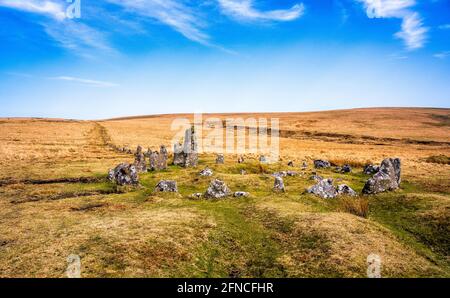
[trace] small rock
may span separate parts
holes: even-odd
[[[305,170],[309,167],[308,166],[307,162],[303,162],[302,165],[302,169]]]
[[[286,172],[287,176],[297,176],[298,174],[298,172],[292,171],[288,171]]]
[[[155,191],[164,192],[178,192],[177,183],[176,181],[170,180],[162,180],[156,185],[155,190]]]
[[[229,196],[231,192],[225,183],[226,182],[220,181],[222,180],[214,179],[210,184],[205,194],[205,198],[211,198],[216,199],[223,198]]]
[[[345,165],[341,168],[341,172],[344,173],[349,173],[353,170],[352,169],[349,165]]]
[[[201,193],[193,193],[195,194],[191,194],[189,197],[189,198],[194,199],[199,199],[203,197],[203,194]]]
[[[294,162],[293,161],[289,161],[287,165],[290,167],[294,167]]]
[[[213,175],[213,171],[209,168],[207,167],[199,173],[201,177],[202,176],[206,176],[208,177]]]
[[[331,179],[325,179],[321,180],[315,185],[311,187],[307,190],[308,192],[316,195],[326,199],[327,198],[334,198],[337,196],[337,192],[335,187],[333,185],[333,180]]]
[[[369,164],[364,167],[363,173],[367,175],[373,175],[377,173],[380,169],[380,167],[378,166]]]
[[[357,193],[351,188],[349,186],[345,184],[340,184],[342,185],[338,185],[337,189],[337,193],[338,195],[342,195],[357,196]]]
[[[246,175],[247,173],[244,169],[240,169],[242,170],[240,171],[241,175]]]
[[[285,192],[285,188],[284,183],[282,178],[278,176],[275,177],[274,186],[274,190],[276,191],[280,191]]]
[[[266,157],[262,155],[262,156],[259,157],[259,162],[263,163],[267,163],[268,162]]]
[[[314,160],[314,167],[317,168],[327,168],[331,167],[331,166],[330,162],[323,160]]]
[[[239,156],[238,161],[238,163],[244,163],[244,158],[241,156]]]
[[[247,192],[237,191],[239,192],[236,192],[232,195],[235,197],[248,197],[249,195],[249,193]]]

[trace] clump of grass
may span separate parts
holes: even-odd
[[[360,217],[367,218],[369,213],[369,200],[365,198],[360,198],[342,197],[339,201],[339,208],[340,210]]]
[[[444,164],[449,165],[450,163],[450,157],[449,157],[445,155],[434,155],[436,156],[431,156],[426,159],[426,162],[431,163]]]

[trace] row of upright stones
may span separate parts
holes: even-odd
[[[115,168],[110,170],[108,176],[109,180],[114,181],[120,185],[137,185],[139,182],[138,173],[142,172],[163,170],[167,168],[168,160],[168,152],[165,146],[161,145],[159,152],[148,150],[145,154],[140,146],[138,146],[135,155],[135,162],[132,164],[122,163]],[[369,165],[364,168],[364,173],[374,175],[365,184],[362,194],[374,194],[387,191],[391,191],[399,188],[401,181],[401,160],[398,158],[388,158],[383,160],[380,166]],[[198,146],[197,137],[193,126],[185,131],[185,138],[183,144],[175,144],[174,149],[173,164],[182,167],[194,167],[198,165]],[[355,196],[358,194],[346,184],[342,184],[335,187],[331,178],[325,179],[315,174],[311,177],[318,183],[307,189],[307,192],[317,195],[323,198],[334,198],[340,195],[346,195]],[[232,194],[226,184],[222,181],[216,179],[212,181],[205,194],[197,193],[190,196],[197,198],[204,196],[206,198],[222,198]],[[272,174],[275,178],[273,190],[279,192],[285,192],[285,185],[282,177],[289,176],[295,176],[298,174],[293,171],[283,171]],[[158,183],[155,190],[165,192],[177,192],[178,190],[176,182],[171,180],[163,180]],[[331,167],[330,161],[322,160],[314,160],[314,168],[327,168]],[[336,172],[343,173],[350,173],[352,170],[348,164],[335,169]],[[200,172],[200,176],[213,176],[212,169],[207,168]],[[224,154],[218,154],[216,160],[216,164],[224,164]],[[238,197],[248,196],[249,194],[245,192],[235,192],[233,196]],[[266,162],[265,156],[261,156],[259,162]],[[242,156],[238,158],[238,163],[245,162]],[[302,166],[303,170],[307,168],[305,161]],[[289,161],[288,166],[293,167],[293,162]],[[146,158],[149,158],[149,166],[147,166]]]

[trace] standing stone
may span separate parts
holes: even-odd
[[[193,167],[197,166],[198,162],[198,144],[194,126],[193,126],[185,131],[185,137],[183,145],[179,144],[174,144],[174,159],[173,164],[178,165],[184,167]]]
[[[177,184],[176,181],[170,180],[162,180],[156,185],[155,190],[155,191],[164,192],[178,192]]]
[[[224,155],[222,154],[218,154],[216,158],[216,164],[224,164]]]
[[[285,188],[284,183],[282,177],[278,176],[275,177],[274,186],[274,190],[277,191],[285,192]]]
[[[302,164],[302,169],[305,170],[309,167],[308,166],[307,162],[304,161]]]
[[[289,161],[287,165],[290,167],[294,167],[294,162],[293,161]]]
[[[216,179],[210,183],[210,184],[204,196],[206,198],[210,198],[217,199],[226,197],[230,195],[231,193],[230,189],[227,186],[223,181]]]
[[[111,181],[115,182],[119,185],[135,185],[139,184],[139,181],[138,172],[135,166],[135,165],[128,164],[126,163],[121,163],[123,164],[119,164],[116,168],[110,170],[108,175],[108,179]]]
[[[336,189],[333,185],[333,180],[331,179],[324,179],[322,180],[321,180],[315,185],[311,187],[307,190],[308,192],[316,195],[326,199],[327,198],[335,198],[338,194]]]
[[[165,146],[163,145],[160,146],[159,161],[158,168],[159,170],[163,170],[167,169],[168,152]]]
[[[248,173],[243,169],[241,169],[240,173],[241,175],[245,175]]]
[[[173,164],[179,166],[184,166],[185,162],[185,158],[184,154],[183,149],[184,148],[182,144],[175,144],[174,147],[174,157]]]
[[[314,167],[317,168],[329,168],[331,166],[330,162],[329,162],[325,160],[314,160]]]
[[[267,158],[266,157],[262,155],[262,156],[259,157],[259,161],[262,163],[267,163]]]
[[[151,153],[150,158],[150,170],[153,171],[157,171],[160,157],[159,159],[159,153],[156,151],[155,151]]]
[[[146,172],[147,170],[146,159],[141,146],[138,146],[135,155],[135,160],[134,164],[138,172]]]
[[[363,189],[363,194],[374,194],[387,191],[391,191],[396,189],[400,186],[401,180],[401,160],[398,158],[387,158],[381,163],[379,171],[370,179],[366,183]]]
[[[244,163],[244,159],[243,156],[239,156],[238,161],[239,165],[241,163]]]

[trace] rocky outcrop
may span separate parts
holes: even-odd
[[[170,180],[162,180],[156,185],[155,190],[155,191],[162,192],[178,192],[177,183],[176,181]]]
[[[317,168],[327,168],[331,167],[331,166],[330,162],[329,162],[325,160],[314,160],[314,167]]]
[[[275,179],[274,184],[274,188],[273,186],[274,191],[279,192],[285,192],[285,188],[283,179],[281,178],[283,177],[276,176]]]
[[[374,194],[383,192],[387,191],[391,191],[399,188],[401,181],[401,160],[398,158],[389,158],[384,160],[381,164],[378,172],[370,179],[366,183],[363,189],[363,194]]]
[[[212,199],[217,199],[224,198],[230,195],[231,193],[230,189],[227,186],[223,181],[216,179],[210,183],[210,184],[207,190],[204,195],[205,198]]]
[[[118,184],[119,185],[138,185],[139,181],[138,172],[135,166],[135,165],[128,164],[126,163],[121,163],[123,164],[119,164],[116,168],[110,170],[108,176],[108,180],[112,181]]]
[[[338,194],[336,189],[333,185],[333,180],[331,179],[322,179],[324,180],[320,180],[317,184],[313,186],[308,189],[308,193],[314,194],[321,197],[326,199],[329,198],[335,198]]]

